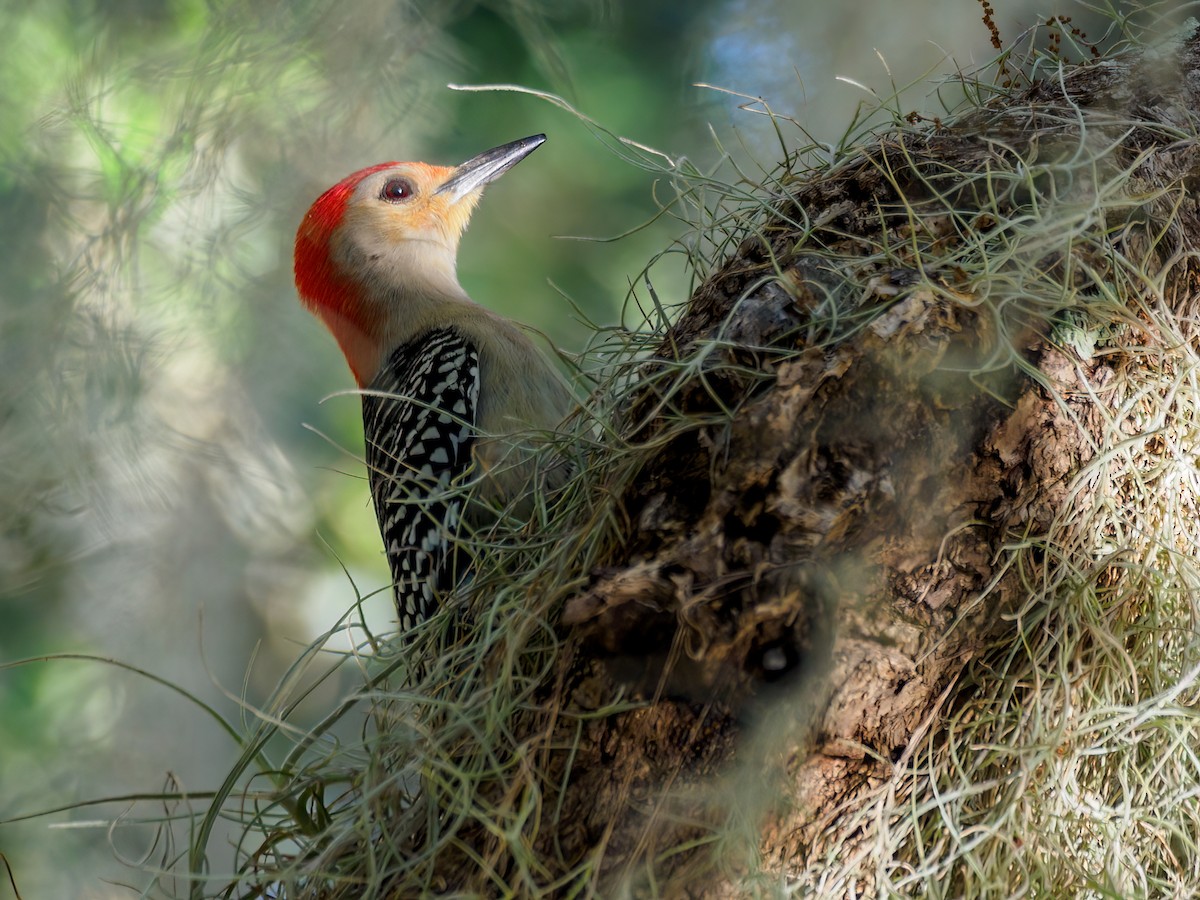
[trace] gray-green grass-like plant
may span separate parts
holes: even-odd
[[[803,859],[759,855],[755,830],[763,798],[735,792],[736,773],[710,787],[730,807],[726,830],[666,854],[697,850],[715,856],[731,891],[763,896],[1187,896],[1200,884],[1200,736],[1196,618],[1200,599],[1199,404],[1194,309],[1178,300],[1169,234],[1179,187],[1143,182],[1142,157],[1114,168],[1113,148],[1144,123],[1075,112],[1065,123],[1073,152],[1040,159],[1026,147],[995,146],[985,166],[920,170],[926,198],[903,212],[908,228],[883,227],[855,254],[812,247],[845,282],[810,311],[804,346],[833,348],[869,327],[882,328],[898,302],[970,305],[992,327],[994,352],[959,375],[984,382],[991,371],[1018,370],[1056,396],[1091,460],[1069,478],[1068,501],[1045,533],[1007,535],[991,586],[1017,572],[1025,594],[986,647],[947,688],[888,772],[856,807],[822,811],[831,828]],[[606,846],[583,858],[557,858],[552,850],[572,754],[562,735],[643,701],[623,698],[586,710],[554,706],[557,663],[573,638],[555,624],[563,602],[587,585],[597,566],[614,564],[627,525],[619,499],[648,459],[680,434],[734,418],[738,406],[714,388],[715,413],[689,418],[677,395],[726,371],[769,388],[773,370],[736,360],[737,342],[722,334],[673,359],[647,363],[679,309],[657,295],[650,270],[629,291],[630,326],[603,330],[575,366],[590,389],[580,411],[544,443],[544,465],[569,464],[572,474],[559,493],[539,495],[529,520],[502,516],[494,529],[463,536],[474,574],[447,608],[400,644],[367,629],[358,599],[324,637],[299,655],[270,698],[234,726],[244,753],[212,796],[162,795],[160,869],[152,895],[256,897],[402,897],[465,889],[489,896],[585,896],[595,891]],[[784,199],[798,182],[835,175],[884,129],[916,134],[940,127],[905,124],[897,102],[891,120],[861,120],[829,154],[812,149],[771,173],[702,172],[624,141],[615,144],[633,163],[657,170],[671,189],[663,208],[691,229],[669,253],[684,256],[698,283],[747,237],[791,227],[801,247],[816,227]],[[1121,360],[1103,385],[1082,378],[1069,390],[1023,358],[1019,335],[1040,328],[1076,375],[1094,359]],[[300,701],[330,679],[341,679],[341,700],[314,729],[290,723]],[[965,78],[956,82],[969,100],[953,117],[1012,102],[1016,91]],[[1019,64],[1009,50],[1004,67],[1030,80],[1058,77],[1060,63],[1036,52]],[[922,280],[897,294],[875,276],[896,265],[921,272]],[[785,343],[753,349],[776,366],[797,352]],[[212,844],[218,822],[240,836],[231,853]],[[632,407],[659,424],[648,439],[627,413]],[[446,885],[447,859],[472,873],[461,885]],[[1144,209],[1154,211],[1148,237],[1130,236]],[[331,650],[330,637],[351,634],[352,652]],[[1184,122],[1169,137],[1183,144],[1197,136]],[[783,267],[763,273],[764,281],[787,284]],[[657,398],[648,408],[635,405],[650,386]],[[774,118],[784,144],[790,123]]]

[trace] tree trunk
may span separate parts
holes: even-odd
[[[1122,439],[1146,441],[1156,426],[1125,415],[1135,385],[1160,380],[1195,348],[1197,207],[1190,190],[1200,169],[1194,122],[1200,107],[1200,47],[1194,37],[1141,57],[1066,68],[943,125],[896,129],[831,170],[787,180],[774,215],[703,284],[665,340],[627,428],[633,444],[647,447],[640,475],[620,500],[630,525],[628,542],[562,615],[572,639],[540,732],[558,826],[543,829],[542,855],[568,862],[598,854],[601,894],[626,890],[740,896],[755,871],[819,885],[825,857],[837,848],[844,892],[873,889],[877,842],[889,791],[917,748],[954,740],[939,727],[952,711],[991,701],[990,670],[1022,640],[1022,609],[1062,594],[1063,557],[1081,581],[1112,591],[1135,577],[1116,562],[1131,546],[1093,517],[1098,482],[1120,473],[1094,464]],[[625,691],[647,701],[636,710],[586,718]],[[1185,530],[1170,551],[1194,555],[1195,530]]]

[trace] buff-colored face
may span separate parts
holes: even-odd
[[[485,186],[516,164],[545,140],[540,134],[489,150],[456,167],[445,167],[416,162],[388,164],[367,170],[348,196],[333,251],[335,262],[345,271],[352,271],[395,286],[418,274],[435,284],[455,277],[455,261],[458,243]]]
[[[439,190],[452,178],[456,169],[419,163],[400,163],[367,176],[358,184],[348,200],[342,224],[343,231],[353,233],[358,244],[366,251],[371,243],[380,243],[380,249],[408,241],[427,242],[453,249],[465,228],[482,192],[483,184],[463,193]]]

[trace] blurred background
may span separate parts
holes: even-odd
[[[541,330],[568,354],[583,349],[597,325],[621,322],[626,293],[652,258],[686,235],[686,225],[659,207],[673,195],[661,172],[635,164],[564,107],[525,93],[451,91],[446,85],[516,84],[559,95],[602,127],[693,165],[754,184],[794,146],[838,142],[862,105],[926,77],[977,67],[995,54],[977,2],[728,0],[612,2],[573,0],[239,2],[235,0],[10,0],[0,6],[0,665],[0,820],[71,806],[43,817],[0,825],[0,845],[24,898],[123,897],[144,885],[163,850],[128,815],[130,803],[77,804],[128,795],[213,790],[239,751],[232,739],[188,700],[138,672],[164,678],[237,721],[240,703],[262,703],[302,649],[364,595],[367,620],[386,632],[392,615],[387,576],[361,465],[361,422],[352,379],[331,337],[295,302],[290,247],[299,219],[321,190],[359,167],[396,158],[456,164],[483,149],[540,131],[549,143],[489,191],[463,244],[459,271],[470,295]],[[1072,1],[996,0],[995,21],[1009,44],[1048,15],[1066,15],[1097,40],[1106,24]],[[691,283],[683,252],[656,262],[649,275],[663,302],[681,303]],[[939,92],[927,81],[903,92],[893,109],[940,115]],[[312,695],[299,719],[320,717],[339,693],[335,679]],[[772,121],[756,98],[799,123]]]

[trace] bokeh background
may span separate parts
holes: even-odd
[[[0,824],[0,847],[25,898],[123,897],[145,884],[162,851],[134,821],[147,807],[93,799],[214,789],[239,748],[187,698],[140,673],[153,673],[237,721],[271,692],[303,647],[363,596],[367,620],[385,632],[391,615],[386,573],[361,467],[358,397],[334,342],[294,300],[290,246],[297,222],[320,191],[352,170],[383,160],[421,158],[447,165],[528,133],[547,132],[549,143],[489,191],[462,246],[461,277],[472,296],[539,329],[568,353],[581,351],[598,325],[637,324],[624,299],[651,259],[650,279],[662,300],[678,304],[688,294],[687,233],[666,178],[565,108],[526,93],[450,91],[447,84],[514,84],[558,94],[603,128],[664,152],[660,165],[685,164],[751,187],[792,148],[839,141],[859,111],[909,84],[891,108],[941,115],[941,94],[929,77],[977,67],[994,55],[976,0],[867,0],[851,3],[739,0],[604,2],[576,0],[238,2],[234,0],[38,0],[0,4],[0,665],[0,820],[70,806],[38,818]],[[1107,24],[1071,0],[996,0],[996,23],[1009,43],[1048,15],[1067,15],[1097,40]],[[299,719],[319,717],[339,693],[335,678],[313,693]]]

